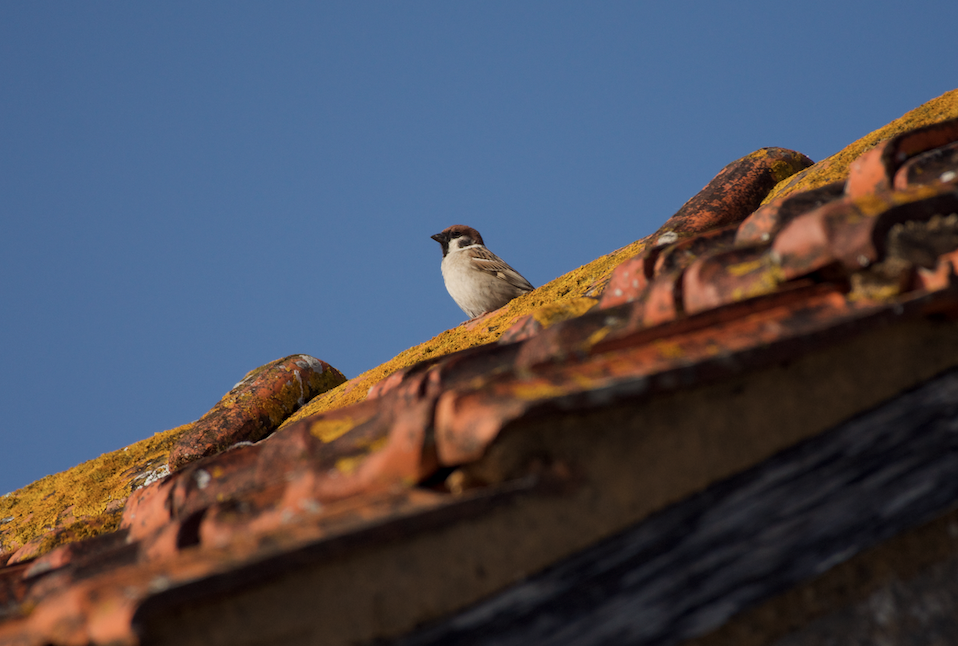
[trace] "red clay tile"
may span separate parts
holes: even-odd
[[[424,360],[412,366],[399,370],[376,384],[370,390],[371,396],[380,397],[400,387],[406,388],[413,379],[419,380],[422,375],[428,371],[431,373],[427,382],[416,382],[431,389],[443,388],[463,380],[467,381],[475,377],[499,370],[504,366],[510,365],[518,349],[516,343],[505,342],[469,348],[431,359]]]
[[[524,402],[514,397],[493,398],[462,395],[453,391],[447,391],[440,396],[437,403],[435,416],[436,422],[436,444],[439,463],[444,466],[455,466],[476,460],[483,455],[487,447],[495,438],[506,421],[518,417],[526,408]]]
[[[893,190],[895,173],[910,157],[947,145],[958,140],[958,119],[953,119],[913,130],[884,141],[862,155],[850,166],[848,179],[846,185],[846,194],[853,198],[860,197],[878,192],[887,192]]]
[[[169,459],[170,470],[175,470],[194,460],[215,454],[238,442],[259,440],[273,432],[282,422],[312,398],[347,381],[341,373],[324,362],[307,355],[292,355],[265,365],[250,373],[239,383],[212,409],[194,424],[193,428],[181,437],[171,451]]]
[[[434,396],[445,389],[510,370],[515,363],[517,355],[527,344],[536,342],[538,335],[524,342],[509,344],[493,344],[472,348],[447,355],[437,365],[428,367],[432,373],[428,382],[428,386]],[[570,321],[564,321],[556,324],[544,331],[545,334],[554,327],[562,328]]]
[[[419,475],[413,465],[418,464],[422,447],[418,442],[420,435],[414,433],[406,438],[412,441],[402,447],[395,445],[372,455],[358,468],[368,470],[366,475],[359,474],[354,478],[333,472],[323,472],[316,470],[303,470],[287,475],[287,481],[269,505],[262,500],[241,500],[239,505],[220,503],[211,507],[203,517],[199,529],[199,540],[204,545],[223,545],[235,541],[236,532],[260,535],[281,531],[292,522],[312,518],[328,518],[332,511],[353,507],[361,509],[372,497],[400,495],[417,481]],[[398,435],[391,439],[395,441],[401,439]],[[403,430],[408,431],[410,426],[402,426]]]
[[[633,323],[613,331],[595,343],[591,350],[591,355],[600,355],[651,343],[660,343],[669,339],[695,334],[707,328],[717,329],[729,326],[734,322],[756,316],[762,316],[764,312],[774,310],[783,312],[797,309],[809,301],[817,301],[823,298],[831,301],[836,294],[845,294],[839,285],[828,283],[814,283],[810,281],[794,281],[785,284],[777,291],[764,295],[726,305],[672,321],[656,327],[644,327],[640,319],[630,318]],[[639,325],[633,324],[638,319]]]
[[[27,615],[22,619],[0,627],[0,642],[7,643],[40,644],[104,644],[131,645],[138,642],[131,629],[132,618],[142,594],[137,588],[147,588],[143,583],[131,585],[132,580],[107,575],[109,585],[104,585],[102,581],[79,582],[51,592]],[[14,643],[8,636],[11,628],[23,641]]]
[[[562,361],[575,358],[589,351],[595,334],[604,335],[612,328],[626,324],[626,319],[614,319],[610,312],[603,310],[595,310],[594,312],[554,325],[536,336],[522,343],[511,365],[506,364],[502,367],[522,371],[531,369],[544,363]],[[454,386],[452,383],[445,383],[446,387]],[[456,383],[467,383],[464,379]],[[475,376],[482,377],[482,373]]]
[[[79,541],[82,537],[94,535],[102,532],[109,531],[116,526],[116,514],[106,513],[99,516],[82,518],[66,525],[58,525],[50,529],[47,533],[38,535],[23,545],[10,556],[7,562],[8,565],[19,563],[33,559],[49,550],[51,545]],[[72,518],[72,513],[68,517]]]
[[[174,484],[170,477],[139,489],[130,496],[124,509],[121,527],[128,530],[131,538],[135,540],[147,537],[172,520],[172,511],[168,503],[170,490]]]
[[[702,256],[731,248],[734,243],[736,229],[734,225],[706,231],[684,239],[665,247],[661,247],[654,263],[653,274],[657,276],[685,269]]]
[[[647,327],[661,324],[685,314],[685,297],[683,292],[685,284],[685,274],[688,268],[696,263],[704,255],[712,255],[730,249],[734,241],[735,226],[715,229],[685,239],[661,249],[655,260],[654,271],[655,277],[640,298],[643,306],[642,323]]]
[[[124,511],[121,527],[128,529],[132,540],[145,540],[156,535],[162,528],[185,521],[218,501],[231,500],[250,492],[269,486],[272,481],[283,479],[284,471],[277,465],[276,472],[258,480],[263,474],[257,471],[265,446],[264,442],[254,445],[242,446],[192,464],[161,481],[135,491],[131,496]],[[170,539],[170,545],[176,546],[176,533]]]
[[[730,226],[704,232],[671,244],[647,248],[643,253],[620,264],[614,271],[600,301],[598,308],[603,309],[624,303],[648,298],[651,281],[658,276],[678,274],[703,254],[731,247],[736,230]],[[660,311],[660,307],[653,305],[653,310]],[[660,286],[656,290],[665,289]]]
[[[31,578],[62,567],[71,564],[87,562],[107,553],[113,553],[119,548],[126,545],[128,536],[126,531],[120,530],[80,541],[68,543],[59,546],[29,563],[29,567],[24,574],[24,578]]]
[[[838,202],[833,202],[797,218],[784,228],[775,239],[772,246],[772,253],[776,254],[783,269],[784,278],[790,279],[807,274],[836,262],[834,255],[830,248],[831,224],[846,215],[857,213],[849,198]],[[865,266],[875,259],[866,257],[859,266]]]
[[[917,187],[908,191],[867,196],[857,199],[847,198],[827,204],[794,220],[775,238],[771,248],[780,261],[784,279],[802,276],[832,264],[840,264],[846,271],[856,271],[877,261],[883,256],[886,233],[894,224],[908,220],[926,220],[935,214],[950,213],[958,209],[958,193],[946,186],[939,189],[935,187]]]
[[[276,524],[275,511],[283,499],[283,487],[274,485],[259,492],[253,492],[239,499],[233,499],[216,503],[204,511],[197,524],[196,539],[199,544],[208,547],[225,547],[236,543],[239,537],[254,535],[257,525],[268,523]],[[301,481],[305,478],[317,478],[317,474],[312,471],[298,474],[289,474],[290,481]],[[325,506],[314,500],[310,503],[315,510],[322,510]],[[304,495],[301,499],[301,504],[305,507],[310,497]],[[288,516],[291,520],[302,513]]]
[[[936,184],[938,185],[919,186],[895,192],[886,198],[879,199],[878,196],[862,201],[855,201],[858,208],[866,217],[875,220],[870,224],[861,225],[856,222],[849,222],[847,226],[851,228],[862,226],[871,228],[871,240],[867,243],[875,248],[878,258],[884,258],[886,251],[886,238],[889,231],[896,224],[908,221],[924,222],[936,215],[945,215],[958,211],[958,188],[953,184]],[[836,247],[836,251],[848,267],[854,266],[850,259],[858,256],[858,252],[852,245],[851,248]]]
[[[337,457],[334,462],[324,455],[320,468],[331,462],[330,466],[322,471],[324,477],[317,480],[313,495],[320,501],[334,500],[366,492],[378,491],[398,484],[412,484],[431,470],[423,461],[425,431],[431,417],[432,402],[428,399],[419,400],[398,397],[379,401],[384,404],[373,419],[363,424],[359,430],[367,435],[354,438],[345,437],[330,442],[328,447]],[[303,429],[314,436],[319,432],[323,432],[330,421],[338,422],[349,417],[348,413],[311,420],[303,420]]]
[[[890,162],[887,158],[893,156],[893,140],[886,140],[861,155],[850,165],[848,178],[846,182],[846,195],[852,198],[860,197],[880,192],[888,192],[891,188],[894,171],[888,167]]]
[[[149,535],[144,537],[141,542],[141,552],[144,559],[154,561],[170,560],[178,553],[181,548],[190,546],[181,539],[185,526],[190,524],[190,519],[184,520],[174,520],[160,527]]]
[[[914,186],[934,184],[939,182],[950,183],[958,182],[958,142],[952,143],[912,157],[899,168],[894,177],[894,190],[903,190]]]
[[[782,281],[781,273],[767,252],[767,248],[750,247],[725,251],[699,259],[684,272],[682,289],[684,309],[687,314],[693,314],[731,303],[774,291]]]
[[[262,490],[253,496],[241,496],[219,501],[210,506],[199,522],[197,540],[208,545],[225,544],[238,532],[259,533],[278,530],[293,519],[304,515],[315,515],[327,505],[361,494],[365,496],[404,489],[424,478],[437,468],[433,450],[428,447],[425,432],[430,425],[434,401],[431,397],[421,398],[413,394],[429,375],[420,375],[417,383],[406,384],[410,391],[373,402],[357,404],[328,414],[306,419],[285,429],[269,441],[285,452],[296,446],[309,447],[310,459],[283,467],[284,460],[271,461],[265,453],[258,468],[275,467],[283,474],[282,481],[264,498]],[[341,424],[354,425],[347,432]]]
[[[736,234],[735,243],[741,245],[768,243],[780,230],[797,216],[820,207],[844,196],[844,182],[836,182],[811,190],[792,194],[774,200],[760,207],[743,221],[739,226]]]
[[[542,324],[535,319],[534,315],[530,314],[517,319],[510,328],[499,337],[498,343],[502,344],[513,343],[525,340],[534,336],[539,333],[544,329]]]
[[[614,270],[608,283],[602,294],[598,308],[603,309],[636,300],[644,294],[654,273],[654,263],[660,248],[656,247],[647,249],[641,254],[622,263]]]
[[[797,152],[780,148],[763,148],[726,166],[716,177],[691,199],[659,229],[658,235],[671,232],[681,236],[700,232],[741,221],[756,209],[771,189],[780,181],[813,164],[812,160]]]
[[[146,558],[168,558],[173,552],[198,542],[202,535],[219,536],[215,526],[229,511],[244,507],[259,510],[254,520],[259,530],[281,523],[293,509],[304,509],[359,494],[369,494],[417,482],[436,469],[434,453],[427,445],[425,431],[430,425],[435,397],[435,370],[414,374],[382,397],[300,421],[254,445],[242,446],[188,465],[164,480],[133,493],[124,512],[123,526],[129,530],[131,539],[143,541]],[[208,522],[205,516],[212,507],[218,510]]]
[[[27,563],[0,568],[0,620],[7,618],[9,613],[13,613],[17,607],[24,599],[29,589],[29,584],[24,581],[24,572],[32,565]]]
[[[674,319],[683,314],[682,283],[684,268],[658,276],[650,283],[642,303],[642,321],[644,326],[651,327]]]
[[[440,362],[445,360],[458,353],[453,353],[449,355],[439,356],[423,360],[411,366],[396,371],[375,384],[371,387],[365,401],[379,398],[408,383],[409,380],[426,371]],[[469,352],[468,348],[465,352]]]
[[[916,273],[916,283],[913,288],[931,291],[941,290],[955,286],[958,281],[958,251],[953,251],[939,257],[936,267],[932,269],[918,267]]]

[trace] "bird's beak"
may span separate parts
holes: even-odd
[[[431,236],[430,237],[441,244],[447,241],[447,240],[446,236],[442,233],[438,233]]]

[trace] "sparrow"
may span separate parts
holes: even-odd
[[[485,247],[482,237],[477,230],[465,225],[454,225],[430,237],[441,245],[443,255],[441,270],[446,288],[458,306],[472,319],[500,308],[511,300],[534,289],[526,279],[504,261]]]

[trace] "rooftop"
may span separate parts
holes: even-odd
[[[954,368],[958,366],[958,95],[955,89],[817,163],[794,151],[767,147],[731,163],[654,233],[577,269],[485,316],[464,323],[351,380],[318,358],[294,354],[251,371],[202,418],[27,486],[0,499],[0,642],[21,644],[402,643],[596,642],[677,643],[686,640],[765,643],[813,624],[837,604],[811,604],[809,593],[845,576],[849,608],[888,577],[927,566],[928,545],[946,535],[955,502],[950,425]],[[850,563],[897,563],[867,585],[842,569]],[[941,549],[941,564],[958,553],[953,545]],[[596,594],[572,593],[585,580]],[[733,552],[754,556],[714,562]]]

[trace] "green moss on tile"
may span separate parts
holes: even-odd
[[[773,199],[794,193],[814,189],[847,178],[849,166],[856,158],[882,141],[916,128],[958,117],[958,89],[948,92],[907,113],[901,117],[861,138],[840,151],[789,178],[780,181],[764,200],[763,205]]]

